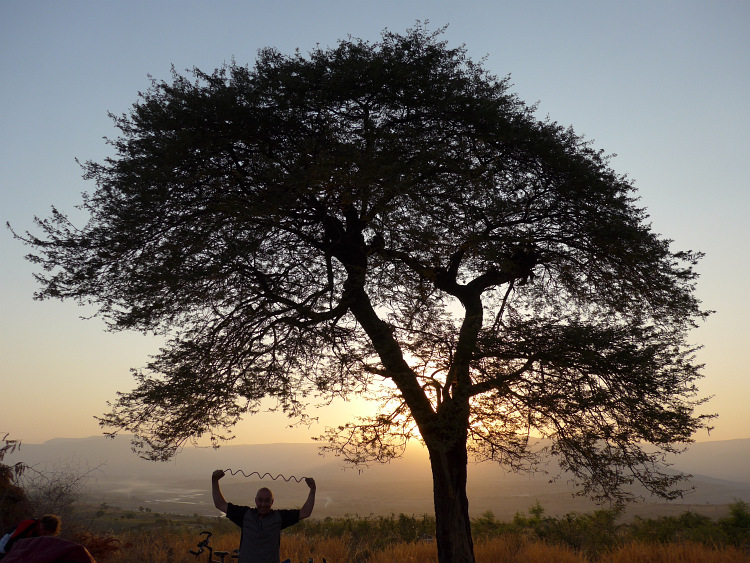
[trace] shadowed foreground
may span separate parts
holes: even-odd
[[[509,535],[505,537],[477,541],[475,545],[477,563],[530,563],[554,561],[560,563],[580,563],[594,561],[605,563],[668,563],[672,562],[691,563],[714,563],[750,561],[750,557],[739,548],[730,546],[714,548],[695,542],[675,544],[631,543],[597,557],[592,557],[566,546],[558,546],[524,538],[518,535]],[[434,543],[420,542],[401,542],[390,545],[378,551],[361,550],[351,558],[349,538],[309,538],[299,535],[287,535],[282,538],[282,553],[294,563],[307,561],[311,556],[316,563],[321,562],[324,556],[329,563],[386,563],[401,562],[430,563],[437,562],[437,549]],[[132,534],[125,541],[122,549],[115,557],[99,560],[121,563],[141,561],[181,563],[195,562],[196,558],[188,554],[193,542],[184,536],[171,538],[163,535],[159,539],[141,534]],[[217,549],[229,550],[237,539],[226,535],[215,543]],[[168,542],[172,550],[165,547]],[[198,561],[206,560],[202,556]]]
[[[678,561],[683,563],[698,562],[750,561],[750,507],[742,500],[729,506],[729,513],[717,519],[691,512],[656,518],[635,518],[623,524],[617,510],[599,510],[588,513],[570,513],[560,517],[547,516],[539,503],[530,507],[527,514],[517,513],[511,522],[498,521],[490,511],[473,520],[477,563],[530,562],[589,562],[608,563],[643,562],[656,563]],[[282,533],[281,557],[292,559],[293,563],[310,561],[336,563],[438,562],[437,547],[433,538],[435,522],[430,516],[415,517],[401,514],[374,518],[348,517],[306,521],[298,525],[292,533]],[[110,532],[89,533],[76,539],[90,550],[99,562],[120,563],[142,561],[172,563],[202,562],[207,560],[206,555],[196,558],[188,553],[204,536],[199,534],[200,529],[212,529],[210,544],[214,550],[231,551],[239,545],[239,532],[225,519],[203,519],[196,516],[173,520],[143,512],[140,520],[133,518],[108,520]],[[117,528],[126,522],[130,527]]]

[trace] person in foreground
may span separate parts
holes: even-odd
[[[41,537],[56,536],[60,533],[61,523],[59,516],[51,514],[45,514],[41,518],[35,519],[27,519],[20,522],[6,534],[0,538],[0,559],[2,559],[11,549],[16,542],[23,539],[37,537]]]
[[[221,492],[219,481],[226,473],[218,468],[212,475],[212,495],[215,507],[226,514],[231,521],[241,528],[239,563],[280,563],[280,548],[281,530],[295,524],[311,515],[314,507],[316,488],[315,480],[307,477],[305,481],[310,490],[307,498],[301,509],[293,510],[272,510],[274,500],[272,491],[265,487],[258,490],[255,499],[255,508],[228,503]]]

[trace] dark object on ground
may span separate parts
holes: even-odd
[[[71,541],[56,537],[37,537],[19,540],[8,554],[2,559],[2,563],[96,563],[96,561],[84,546]]]

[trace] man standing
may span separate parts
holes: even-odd
[[[230,520],[241,528],[241,535],[239,563],[280,563],[280,531],[310,516],[314,507],[316,487],[315,482],[312,478],[305,478],[306,483],[310,490],[306,501],[300,510],[272,510],[274,498],[269,488],[259,488],[255,498],[255,508],[235,505],[226,501],[220,489],[219,481],[226,473],[218,468],[212,475],[212,496],[216,508],[225,513]]]

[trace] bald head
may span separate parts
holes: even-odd
[[[272,505],[274,500],[272,491],[265,487],[258,490],[255,499],[256,508],[259,514],[262,515],[268,514],[271,510]]]

